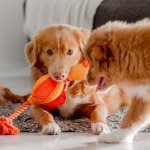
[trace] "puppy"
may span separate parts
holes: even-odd
[[[89,37],[90,33],[88,30],[84,29],[77,28],[67,25],[58,25],[49,27],[48,27],[38,32],[32,40],[26,45],[25,52],[26,56],[31,68],[32,72],[32,77],[34,82],[43,75],[48,73],[54,80],[58,81],[62,80],[66,80],[72,66],[73,66],[79,63],[83,60],[83,50],[86,43]],[[94,86],[92,87],[86,86],[84,82],[81,82],[70,82],[68,86],[67,93],[67,100],[63,105],[58,108],[61,116],[66,118],[71,117],[75,118],[82,117],[88,117],[91,121],[91,129],[94,134],[99,134],[103,132],[109,132],[109,129],[106,123],[106,118],[110,109],[110,112],[114,111],[118,106],[113,108],[109,107],[112,103],[113,99],[108,99],[109,95],[113,92],[113,98],[116,97],[120,99],[118,88],[114,88],[108,92],[110,94],[104,94],[105,100],[106,98],[107,103],[103,102],[103,97],[94,91],[96,91]],[[53,110],[48,108],[44,108],[40,106],[36,105],[32,107],[31,112],[36,121],[42,128],[42,134],[59,134],[60,130],[59,126],[55,122],[53,116]],[[122,101],[119,105],[123,105]]]
[[[120,127],[118,130],[109,134],[103,134],[99,137],[99,141],[104,142],[131,142],[133,139],[136,133],[150,121],[150,20],[143,20],[133,24],[128,24],[121,22],[116,21],[114,22],[110,22],[102,26],[97,29],[92,33],[88,42],[85,49],[85,54],[91,65],[91,67],[87,76],[87,82],[91,85],[97,84],[97,89],[104,89],[112,85],[117,86],[124,94],[123,99],[126,98],[130,105],[126,114],[124,117]],[[114,99],[114,103],[118,103],[118,101]]]

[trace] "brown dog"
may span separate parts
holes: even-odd
[[[124,94],[123,99],[126,97],[131,103],[127,112],[123,120],[119,130],[109,134],[104,134],[99,137],[99,140],[105,142],[130,142],[138,131],[149,122],[150,110],[150,20],[145,20],[132,24],[128,24],[120,22],[110,22],[105,25],[100,27],[93,32],[85,49],[85,54],[91,65],[91,68],[88,73],[87,80],[90,85],[98,84],[97,89],[105,89],[113,84],[120,88]],[[119,102],[114,99],[114,106]]]
[[[89,37],[90,33],[88,30],[77,28],[71,26],[65,25],[60,25],[56,26],[52,26],[44,29],[38,32],[32,40],[32,41],[27,44],[25,49],[25,53],[28,61],[31,67],[33,80],[36,81],[40,77],[45,74],[49,73],[49,74],[54,80],[58,81],[62,80],[66,80],[72,66],[73,66],[79,63],[83,60],[83,49]],[[108,128],[105,120],[108,115],[109,111],[112,112],[117,108],[107,107],[113,104],[112,103],[113,99],[108,99],[109,95],[113,92],[113,98],[115,97],[120,100],[120,91],[116,88],[114,88],[108,92],[109,94],[103,94],[107,102],[105,103],[98,93],[95,92],[95,87],[90,87],[85,85],[84,82],[70,82],[67,92],[67,100],[59,109],[61,116],[66,117],[88,117],[91,121],[91,128],[93,133],[98,134],[105,132],[109,132],[109,128]],[[47,134],[59,134],[60,130],[59,126],[55,122],[53,116],[53,110],[46,110],[37,105],[32,107],[32,114],[38,124],[42,126],[42,133]],[[123,105],[122,101],[119,105]]]

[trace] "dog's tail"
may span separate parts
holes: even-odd
[[[13,93],[11,90],[0,85],[0,105],[3,104],[4,104],[10,101],[10,102],[15,103],[21,103],[25,102],[28,98],[30,94],[24,95],[26,96],[21,96]]]

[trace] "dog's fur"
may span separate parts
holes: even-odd
[[[125,142],[132,141],[134,136],[140,128],[147,124],[150,120],[150,58],[150,21],[147,19],[138,22],[134,24],[128,24],[121,22],[116,21],[114,22],[110,22],[100,27],[93,32],[90,37],[85,49],[85,54],[91,65],[87,78],[87,82],[92,85],[98,83],[98,87],[102,87],[100,79],[105,78],[105,85],[103,82],[103,89],[108,87],[113,84],[120,88],[124,94],[124,95],[131,103],[127,112],[123,120],[119,130],[109,134],[110,135],[105,134],[101,135],[99,139],[100,141],[109,142]],[[115,104],[119,101],[114,100]]]
[[[7,102],[18,103],[22,103],[26,101],[29,95],[22,96],[15,94],[9,89],[1,85],[0,86],[0,105],[6,104]]]
[[[26,45],[25,52],[28,61],[31,67],[33,81],[35,81],[40,77],[45,74],[49,73],[50,76],[55,80],[56,80],[54,72],[65,72],[63,81],[66,79],[70,71],[71,67],[79,63],[83,60],[83,49],[89,37],[90,33],[88,30],[77,28],[71,26],[65,25],[58,25],[54,26],[48,27],[38,32],[32,40]],[[105,94],[104,93],[107,103],[104,103],[103,99],[98,97],[101,96],[95,93],[95,87],[90,87],[85,85],[84,82],[70,82],[67,92],[67,101],[62,106],[58,108],[61,116],[66,117],[88,117],[91,121],[91,128],[93,133],[98,134],[105,132],[109,132],[109,129],[106,124],[106,118],[109,112],[109,109],[112,113],[116,108],[108,107],[107,104],[110,106],[113,99],[108,99],[109,95]],[[31,111],[33,116],[38,123],[42,126],[42,133],[47,134],[60,134],[60,129],[54,120],[53,115],[53,110],[45,110],[39,106],[33,106]],[[113,96],[120,99],[121,92],[117,88],[113,88],[113,90],[110,90],[109,93],[113,92]],[[70,49],[74,51],[72,55],[67,55],[67,51]],[[53,54],[49,52],[47,52],[50,48],[53,52]],[[119,105],[124,106],[123,101]]]

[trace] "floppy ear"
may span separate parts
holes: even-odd
[[[77,40],[79,43],[80,48],[83,53],[83,51],[85,46],[90,36],[91,32],[91,31],[86,29],[80,28],[82,29],[79,29],[76,33]]]
[[[35,64],[37,60],[37,52],[38,54],[35,43],[34,41],[30,41],[30,42],[26,44],[24,51],[29,64],[30,64],[30,65],[32,68]]]

